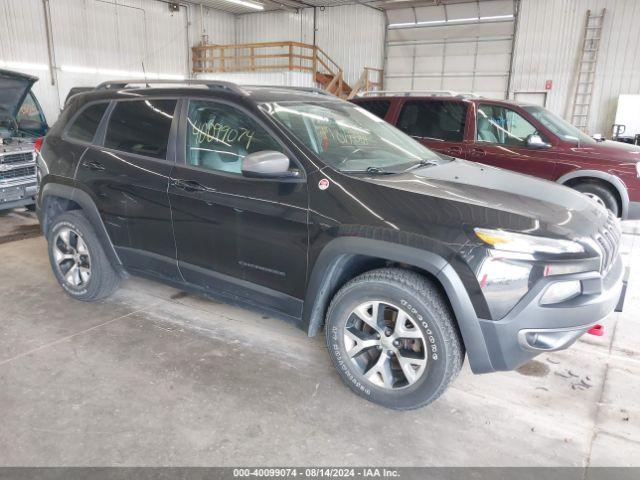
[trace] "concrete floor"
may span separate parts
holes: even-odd
[[[466,365],[450,390],[433,405],[414,412],[393,412],[359,399],[342,384],[329,361],[322,338],[311,339],[291,325],[255,313],[187,295],[169,287],[138,279],[129,279],[113,297],[92,305],[72,300],[63,293],[50,271],[44,240],[40,237],[0,244],[0,465],[115,465],[298,465],[587,466],[640,466],[640,276],[633,270],[624,314],[614,314],[607,320],[605,337],[586,337],[568,351],[542,356],[517,372],[473,376]],[[640,254],[640,224],[627,223],[623,249],[629,262],[637,265]]]

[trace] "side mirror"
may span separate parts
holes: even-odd
[[[549,148],[551,145],[543,141],[542,137],[539,137],[541,136],[534,134],[530,134],[526,139],[526,146],[530,148],[538,149],[542,149]]]
[[[299,176],[299,171],[295,170],[290,170],[290,161],[288,157],[281,152],[266,150],[249,154],[243,158],[241,166],[242,174],[247,177],[260,178],[278,178],[295,177]]]

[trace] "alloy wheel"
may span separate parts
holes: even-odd
[[[593,200],[599,205],[607,209],[607,206],[604,201],[601,197],[593,193],[587,192],[583,192],[583,194]]]
[[[83,287],[88,283],[91,277],[91,264],[90,255],[86,244],[79,233],[70,228],[64,227],[57,234],[54,241],[53,250],[53,254],[57,270],[66,283],[75,288]]]
[[[428,362],[425,336],[414,320],[402,309],[388,302],[370,301],[361,304],[351,312],[344,326],[344,344],[349,358],[358,371],[366,380],[379,387],[393,390],[409,387],[419,380],[424,373]]]

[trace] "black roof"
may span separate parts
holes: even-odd
[[[239,85],[229,82],[206,80],[162,80],[158,81],[150,80],[147,85],[144,80],[115,80],[102,83],[92,91],[77,95],[93,100],[98,99],[131,98],[131,96],[142,95],[151,97],[170,96],[191,96],[195,94],[199,96],[226,97],[234,97],[248,100],[257,103],[277,101],[334,101],[338,102],[342,101],[335,96],[322,90],[313,88],[273,86]]]

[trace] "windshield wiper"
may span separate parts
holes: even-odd
[[[436,166],[441,164],[438,161],[434,160],[422,159],[422,160],[404,170],[404,172],[410,171],[423,166],[432,165]]]
[[[370,166],[363,170],[343,170],[342,173],[366,173],[374,175],[387,175],[395,173],[396,172],[393,172],[387,171],[379,167],[371,166]]]

